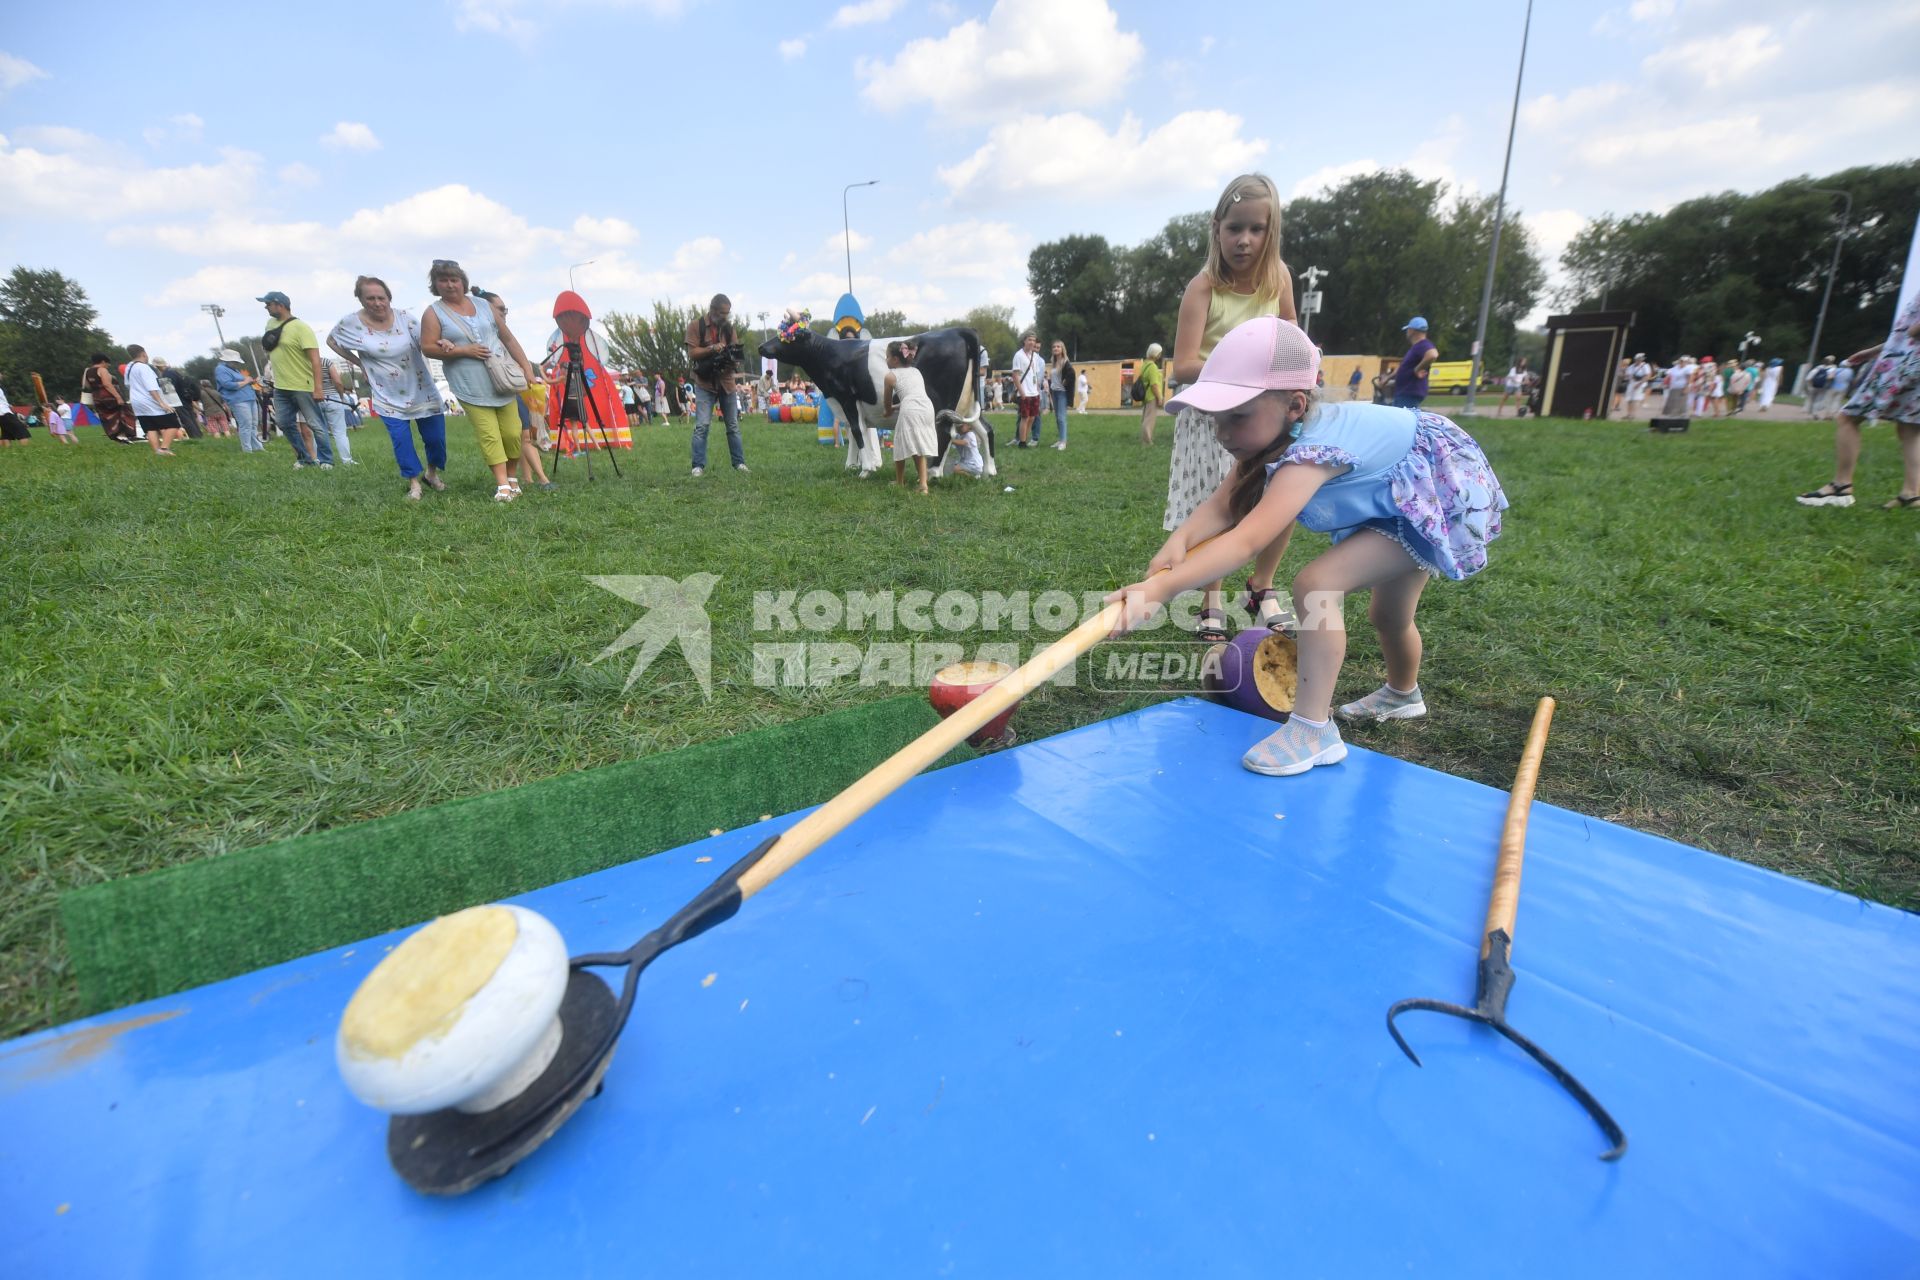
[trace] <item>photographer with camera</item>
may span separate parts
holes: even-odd
[[[691,451],[692,476],[704,475],[709,424],[716,403],[720,406],[725,423],[732,464],[736,472],[748,472],[738,425],[738,400],[734,392],[734,381],[745,352],[730,321],[731,303],[725,294],[714,295],[707,313],[688,323],[685,339],[693,366],[695,386],[695,415]]]

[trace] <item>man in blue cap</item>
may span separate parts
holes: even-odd
[[[310,425],[320,467],[331,469],[334,460],[325,417],[316,402],[316,390],[324,385],[318,340],[310,324],[293,316],[288,295],[278,290],[259,297],[272,319],[261,344],[269,352],[274,385],[273,410],[275,424],[296,453],[296,470],[312,466],[317,462],[307,450],[296,421],[303,415]]]
[[[1394,376],[1394,407],[1419,409],[1428,392],[1428,370],[1437,358],[1438,349],[1428,338],[1428,323],[1424,317],[1416,316],[1409,321],[1405,327],[1409,348]]]

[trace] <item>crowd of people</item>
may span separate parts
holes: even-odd
[[[1161,409],[1175,413],[1163,524],[1169,536],[1140,581],[1109,598],[1129,604],[1121,629],[1187,587],[1203,591],[1197,639],[1227,641],[1223,575],[1252,561],[1239,604],[1260,625],[1298,632],[1299,685],[1291,718],[1243,758],[1254,772],[1289,775],[1339,761],[1347,752],[1332,718],[1334,688],[1345,655],[1344,598],[1365,591],[1388,675],[1382,687],[1337,708],[1350,721],[1425,716],[1416,610],[1430,578],[1463,579],[1483,569],[1508,502],[1479,445],[1455,423],[1422,407],[1437,351],[1420,316],[1406,324],[1407,353],[1375,380],[1373,403],[1360,403],[1361,371],[1351,372],[1344,402],[1326,395],[1318,350],[1296,324],[1292,276],[1279,251],[1282,201],[1268,177],[1247,173],[1229,183],[1211,213],[1206,259],[1183,291],[1165,380],[1159,344],[1148,347],[1133,384],[1142,441],[1151,445]],[[384,280],[360,276],[353,310],[320,338],[280,291],[266,293],[268,366],[256,378],[228,348],[212,381],[194,382],[132,346],[120,382],[103,354],[86,371],[86,397],[114,440],[145,438],[155,455],[170,456],[183,436],[236,432],[245,451],[259,450],[268,420],[288,442],[300,470],[353,463],[347,436],[353,380],[322,355],[328,350],[371,387],[365,405],[385,424],[410,500],[444,486],[447,408],[427,362],[436,360],[505,504],[529,485],[553,487],[522,428],[544,444],[556,352],[536,363],[513,331],[504,299],[474,287],[457,261],[435,260],[427,273],[431,302],[416,316],[395,306]],[[1920,295],[1913,297],[1883,345],[1820,364],[1808,379],[1810,415],[1837,407],[1835,479],[1798,498],[1808,505],[1850,506],[1862,422],[1873,417],[1898,423],[1905,476],[1889,508],[1920,507]],[[691,412],[693,477],[704,473],[708,427],[716,410],[724,418],[732,467],[747,471],[738,416],[767,402],[818,399],[811,385],[741,378],[742,351],[725,295],[716,295],[683,335],[693,370],[683,382],[652,371],[610,377],[638,422]],[[1662,369],[1639,352],[1618,368],[1619,405],[1627,418],[1658,392],[1665,416],[1716,416],[1770,410],[1781,388],[1782,361],[1679,356]],[[1027,331],[1005,377],[980,376],[987,407],[1010,403],[1017,409],[1015,448],[1039,448],[1047,411],[1055,420],[1054,450],[1067,449],[1069,406],[1085,407],[1088,380],[1058,340],[1043,354],[1037,333]],[[937,416],[910,340],[888,342],[880,411],[892,420],[896,483],[928,493],[929,464],[939,455]],[[1274,578],[1295,524],[1333,534],[1333,546],[1305,565],[1284,601]],[[949,413],[955,470],[980,475],[981,434]],[[1538,385],[1523,359],[1514,361],[1497,412]],[[588,317],[563,313],[571,292],[555,304],[562,332],[579,337]]]
[[[1645,353],[1635,353],[1631,359],[1619,362],[1614,385],[1614,411],[1626,419],[1635,419],[1643,403],[1658,398],[1658,417],[1730,417],[1746,413],[1750,407],[1757,413],[1770,413],[1780,389],[1784,371],[1783,361],[1777,358],[1765,361],[1753,356],[1718,363],[1713,356],[1680,355],[1663,367],[1650,362]]]

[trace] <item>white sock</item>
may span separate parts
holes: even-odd
[[[1327,727],[1329,719],[1313,720],[1296,713],[1289,718],[1294,721],[1314,729],[1319,729]]]

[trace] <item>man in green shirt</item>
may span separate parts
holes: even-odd
[[[278,430],[296,452],[296,470],[316,465],[314,458],[307,450],[296,421],[303,415],[311,428],[320,467],[331,470],[333,457],[325,419],[315,399],[315,389],[323,384],[318,340],[310,324],[293,316],[288,295],[275,290],[256,299],[264,303],[271,320],[261,344],[271,353],[271,366],[274,380],[273,411]]]

